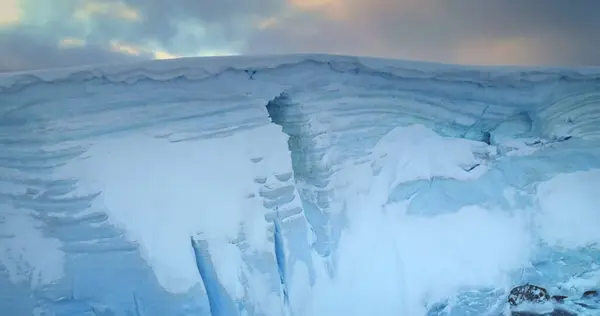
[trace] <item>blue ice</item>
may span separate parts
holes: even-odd
[[[506,311],[506,298],[512,286],[529,282],[545,287],[552,294],[579,298],[585,291],[600,288],[600,211],[600,69],[470,67],[327,55],[294,55],[274,58],[212,58],[160,61],[127,65],[2,74],[0,80],[0,310],[7,315],[157,315],[263,316],[346,315],[497,315]],[[566,307],[577,313],[593,315],[594,301],[584,299],[586,308],[576,302]]]

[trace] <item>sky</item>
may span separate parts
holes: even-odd
[[[282,54],[289,53],[328,53],[349,55],[370,56],[464,64],[515,65],[600,65],[600,1],[596,0],[0,0],[0,72],[94,64],[121,63],[139,60],[197,56]]]

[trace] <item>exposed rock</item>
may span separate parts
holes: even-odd
[[[524,302],[535,303],[542,303],[546,302],[550,299],[550,295],[548,294],[547,290],[541,287],[529,284],[525,284],[527,285],[518,286],[512,289],[508,297],[508,301],[511,306],[517,306]]]
[[[583,293],[580,299],[580,301],[574,303],[576,304],[587,309],[593,310],[597,310],[600,309],[600,292],[599,294],[597,290],[588,290]]]
[[[600,298],[600,294],[595,290],[588,290],[583,293],[582,298],[583,299]]]
[[[550,297],[546,289],[541,287],[529,284],[524,285],[513,288],[510,293],[508,299],[509,304],[513,307],[515,307],[523,303],[531,303],[538,304],[547,302],[551,299],[561,304],[567,297],[565,296],[557,295]],[[510,316],[576,316],[576,314],[570,312],[562,309],[556,309],[551,312],[542,314],[528,311],[512,311]]]
[[[552,300],[553,300],[558,303],[563,303],[566,298],[568,298],[567,296],[561,295],[554,295],[553,297],[552,295]]]

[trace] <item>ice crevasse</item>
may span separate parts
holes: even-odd
[[[600,286],[600,77],[600,68],[547,68],[471,67],[328,55],[292,55],[271,57],[198,58],[7,74],[0,74],[0,309],[2,315],[197,316],[354,315],[502,315],[509,290],[517,284],[534,283],[560,295],[577,295]]]

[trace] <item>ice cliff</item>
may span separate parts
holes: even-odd
[[[600,69],[484,68],[416,63],[344,56],[298,55],[293,56],[186,59],[124,65],[4,74],[0,76],[0,309],[2,315],[274,316],[279,315],[497,315],[504,310],[509,289],[517,283],[535,282],[557,293],[577,294],[600,285],[600,113]]]

